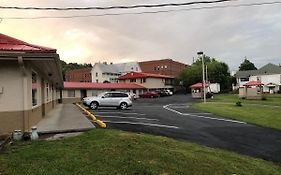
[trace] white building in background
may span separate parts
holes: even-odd
[[[242,87],[243,87],[244,84],[250,81],[255,81],[263,83],[263,92],[271,93],[275,93],[279,91],[281,91],[281,67],[270,63],[266,65],[257,70],[242,71],[238,71],[236,74],[237,82],[237,88]]]
[[[105,63],[95,63],[95,64],[92,69],[91,74],[92,78],[92,82],[101,83],[108,82],[112,83],[116,83],[118,82],[118,78],[119,76],[133,71],[136,72],[141,72],[141,69],[138,63],[139,62],[132,62],[115,64],[109,63],[111,64],[107,64],[107,62],[103,62]]]
[[[174,91],[174,81],[175,77],[173,76],[157,74],[146,73],[142,72],[130,72],[119,77],[119,83],[131,84],[132,83],[145,87],[148,91],[151,91],[163,89],[168,89],[172,91]]]

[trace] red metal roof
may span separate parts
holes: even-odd
[[[0,33],[0,51],[5,51],[22,52],[27,52],[31,53],[36,52],[36,53],[40,52],[49,53],[55,53],[56,51],[56,49],[46,47],[30,44],[12,37],[5,35]]]
[[[130,83],[126,83],[128,84],[122,83],[101,83],[83,82],[64,82],[64,88],[67,89],[147,89],[144,87],[136,84]]]
[[[173,76],[163,75],[159,74],[155,74],[140,72],[131,72],[124,75],[122,75],[117,79],[126,79],[141,78],[151,77],[160,78],[176,78]]]
[[[190,86],[192,88],[198,88],[203,87],[203,83],[197,83]],[[205,84],[206,87],[208,87],[208,84]]]
[[[244,86],[260,86],[265,85],[263,83],[255,81],[251,81],[249,82],[244,84]]]

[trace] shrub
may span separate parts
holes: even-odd
[[[206,98],[212,98],[213,97],[213,93],[207,92],[206,94]]]
[[[266,100],[268,99],[264,96],[262,96],[261,100],[265,101]]]
[[[236,104],[236,106],[241,107],[242,105],[243,104],[239,101],[237,101]]]

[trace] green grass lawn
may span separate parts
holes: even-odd
[[[250,100],[242,99],[238,97],[238,94],[221,94],[217,95],[215,94],[213,99],[210,99],[207,101],[212,102],[234,102],[241,101],[243,103],[261,104],[268,105],[272,105],[281,106],[281,94],[267,94],[263,95],[265,96],[267,100]]]
[[[266,107],[247,105],[242,103],[242,107],[235,106],[235,103],[231,104],[226,104],[206,103],[208,104],[199,103],[193,104],[193,108],[206,112],[212,113],[221,116],[228,118],[236,119],[242,121],[255,124],[266,127],[274,128],[280,130],[281,130],[281,107],[279,108]]]
[[[235,174],[240,175],[247,175],[252,174],[259,175],[276,174],[281,174],[281,167],[260,159],[256,159],[219,149],[216,149],[158,136],[153,136],[145,134],[139,134],[107,129],[97,129],[79,136],[58,141],[18,142],[9,147],[0,154],[0,174],[14,174],[19,175],[34,174],[38,175],[45,174],[55,175],[68,174],[77,174],[81,175],[85,174],[100,174],[107,175],[111,174],[130,175],[138,175],[153,174],[157,175],[186,174],[192,174],[201,175],[205,174],[214,175],[231,175]]]

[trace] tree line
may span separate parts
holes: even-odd
[[[65,61],[61,60],[60,59],[61,68],[64,82],[65,80],[65,72],[71,70],[78,69],[87,68],[91,68],[93,67],[91,63],[87,64],[87,63],[82,64],[76,63],[66,63]]]
[[[236,84],[236,80],[235,76],[231,76],[230,73],[229,68],[227,64],[216,59],[208,56],[204,56],[204,61],[207,68],[207,76],[206,78],[209,82],[214,83],[219,83],[221,87],[221,91],[224,92],[231,91],[232,89],[232,84]],[[177,77],[176,80],[177,84],[180,84],[187,88],[187,91],[190,91],[190,86],[196,83],[201,82],[202,82],[202,58],[198,58],[195,62],[182,71]],[[241,63],[239,67],[239,71],[251,70],[255,70],[257,69],[254,64],[246,58],[245,58],[243,62]]]

